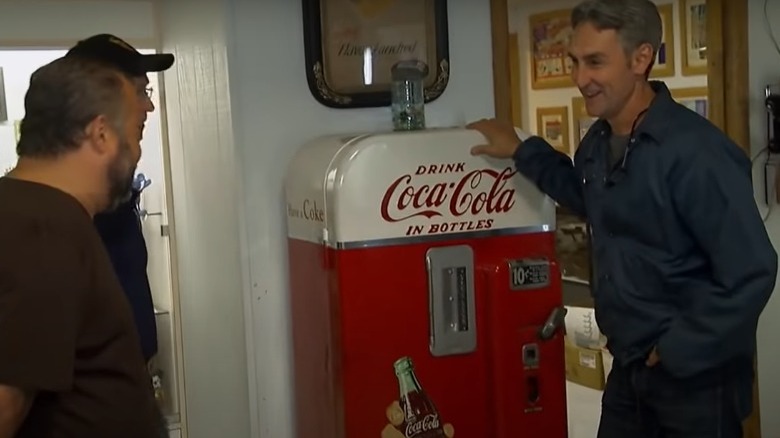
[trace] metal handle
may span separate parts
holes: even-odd
[[[538,335],[539,339],[545,341],[551,339],[557,330],[564,325],[567,311],[566,307],[560,306],[553,309],[547,319],[543,326],[539,328]]]
[[[149,213],[146,209],[143,209],[139,210],[139,217],[143,220],[150,216],[162,216],[162,212],[155,212]]]

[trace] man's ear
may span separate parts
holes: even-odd
[[[86,126],[85,133],[90,145],[96,153],[101,155],[109,153],[110,147],[110,140],[113,133],[110,128],[107,118],[103,115],[98,115]]]
[[[650,69],[655,59],[652,46],[647,43],[641,45],[634,51],[632,59],[632,69],[635,74],[644,76]]]

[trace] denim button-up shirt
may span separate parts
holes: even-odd
[[[104,243],[118,279],[132,308],[136,328],[145,360],[149,361],[158,351],[157,331],[153,300],[147,272],[148,253],[138,213],[137,203],[140,193],[136,191],[130,200],[121,205],[113,211],[96,215],[94,220],[96,228]]]
[[[744,152],[706,119],[674,101],[664,83],[652,81],[656,96],[630,138],[624,161],[608,169],[610,125],[601,119],[590,128],[572,160],[538,137],[529,137],[518,149],[514,158],[517,170],[563,206],[586,218],[591,234],[593,269],[591,283],[598,325],[608,339],[608,347],[618,362],[625,365],[645,358],[656,346],[664,368],[677,377],[687,377],[737,361],[752,365],[758,317],[774,289],[778,257],[771,244],[754,200],[751,162]]]

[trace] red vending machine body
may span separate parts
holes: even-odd
[[[530,182],[513,171],[512,163],[470,156],[469,148],[484,141],[476,132],[463,129],[436,129],[420,131],[321,138],[303,146],[292,162],[286,185],[294,359],[296,436],[303,438],[422,438],[443,437],[486,438],[565,438],[567,431],[563,337],[561,283],[554,247],[555,206]]]

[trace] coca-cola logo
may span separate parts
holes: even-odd
[[[381,204],[381,217],[388,222],[399,222],[415,217],[425,217],[429,219],[448,215],[456,218],[466,215],[478,216],[505,213],[511,210],[515,202],[514,196],[515,190],[509,183],[515,172],[509,167],[500,171],[493,169],[477,169],[465,172],[465,163],[437,166],[437,172],[432,172],[430,167],[420,166],[415,173],[402,175],[390,184],[383,196]],[[458,179],[415,184],[415,177],[441,172],[441,168],[453,170],[444,174],[463,172]]]
[[[406,427],[405,434],[406,438],[412,438],[430,431],[436,430],[440,428],[440,423],[438,415],[434,414],[428,414],[419,421],[409,422]]]
[[[287,215],[290,217],[316,222],[325,222],[325,212],[321,205],[318,205],[317,200],[312,200],[307,198],[302,201],[302,203],[298,206],[288,203],[287,208]]]

